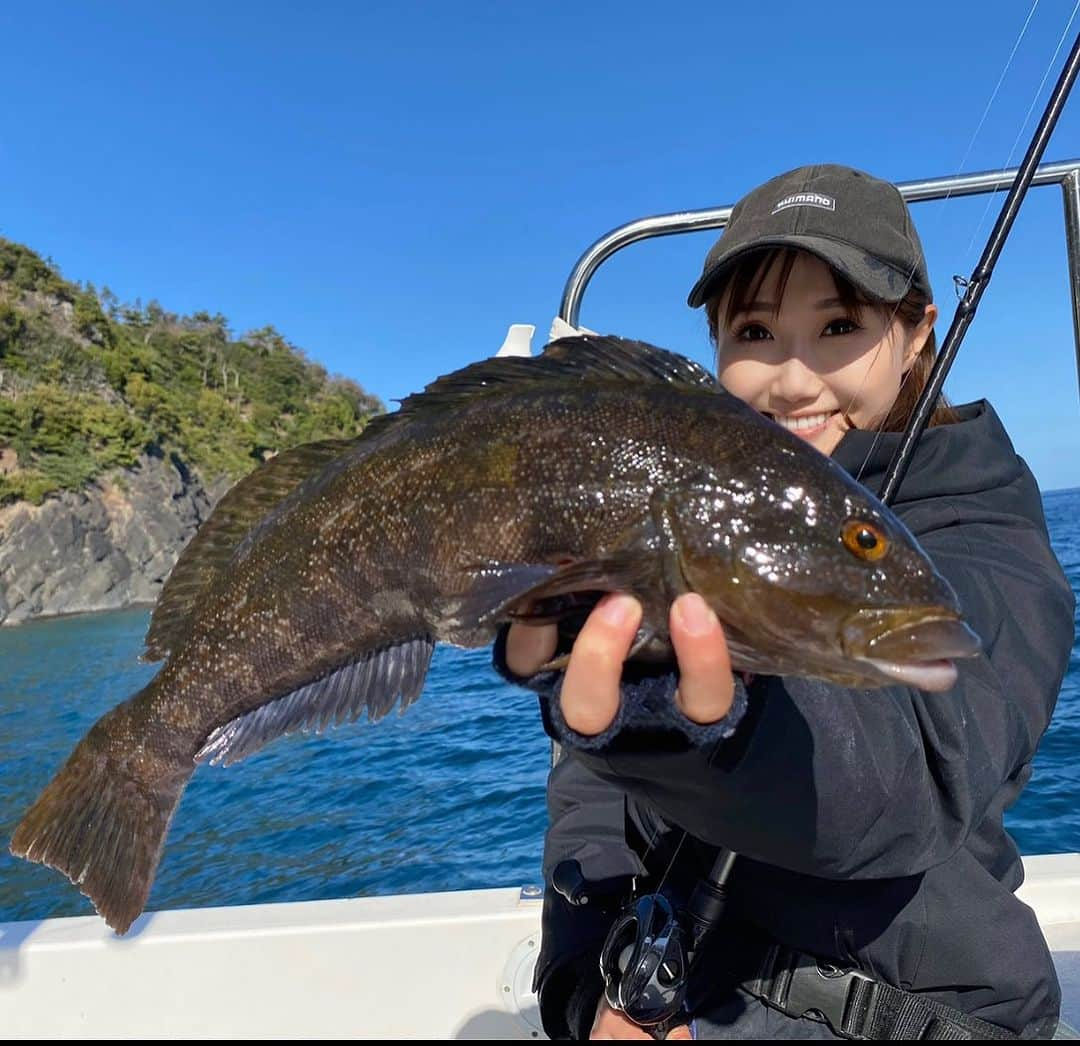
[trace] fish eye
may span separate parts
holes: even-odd
[[[851,519],[843,526],[842,541],[846,548],[859,558],[868,561],[875,561],[884,556],[888,549],[889,542],[881,528],[872,522],[860,519]]]

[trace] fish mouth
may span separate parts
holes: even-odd
[[[941,607],[856,612],[844,623],[841,640],[848,656],[871,667],[876,672],[890,680],[907,684],[929,691],[949,690],[955,683],[957,675],[954,659],[976,656],[982,649],[978,635],[952,611]]]

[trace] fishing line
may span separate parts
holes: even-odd
[[[1014,44],[1008,58],[990,97],[957,169],[956,176],[961,173],[981,129],[997,96],[1017,51],[1038,6],[1040,0],[1035,0]],[[949,198],[952,191],[951,186],[945,197],[940,202],[939,211],[943,208],[944,204]]]
[[[888,467],[879,496],[885,505],[891,505],[911,463],[920,438],[929,420],[947,375],[975,313],[1056,125],[1080,70],[1080,35],[1072,47],[1026,151],[979,261],[966,285],[963,297],[958,305],[940,351]]]
[[[662,876],[656,887],[652,892],[657,893],[661,893],[671,871],[679,854],[689,835],[688,830],[683,829],[682,835]],[[656,831],[659,832],[659,826]],[[652,848],[652,844],[650,844],[650,849]],[[647,850],[646,855],[650,852]],[[656,836],[654,833],[654,841]]]
[[[969,140],[953,177],[961,174],[1001,87],[1038,6],[1040,0],[1034,1],[1017,36],[975,129]],[[853,478],[860,480],[884,432],[883,427],[891,412],[891,407],[876,424],[873,441]],[[850,413],[871,371],[876,363],[883,345],[879,345],[874,357],[864,374],[846,410],[842,412],[845,422],[852,428],[857,428],[851,421]],[[910,288],[915,270],[914,265],[907,275],[903,293],[886,321],[886,331],[890,330],[905,296]],[[937,231],[945,206],[953,192],[953,186],[950,186],[930,221],[923,226],[924,230],[931,228]],[[899,398],[914,370],[914,365],[905,372],[893,403]],[[1036,101],[1061,46],[1060,42],[1051,59],[1036,96]],[[974,243],[985,216],[985,212],[970,243]],[[1073,21],[1071,17],[1062,38],[1063,39]],[[1072,16],[1080,6],[1080,0],[1078,0]],[[1017,143],[1023,132],[1023,125],[1017,137]],[[1031,112],[1031,108],[1024,120],[1025,125]],[[986,206],[988,211],[992,197]],[[1003,169],[1008,167],[1007,159]]]
[[[1024,117],[1022,123],[1002,168],[1003,171],[1008,169],[1017,148],[1024,135],[1026,127],[1054,65],[1080,7],[1080,0],[1076,1],[1069,19],[1043,75],[1039,85]],[[973,247],[981,232],[983,225],[992,205],[994,194],[1003,182],[998,181],[988,194],[987,203],[964,253],[966,258],[970,258]]]

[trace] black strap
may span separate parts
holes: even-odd
[[[872,978],[856,970],[843,970],[773,942],[766,950],[757,977],[743,982],[743,987],[768,1005],[796,1018],[807,1017],[827,1022],[836,1034],[845,1038],[864,1040],[928,1040],[955,1041],[979,1039],[1015,1040],[1019,1035],[919,994],[908,992]]]

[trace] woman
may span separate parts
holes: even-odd
[[[954,689],[937,695],[900,685],[871,693],[804,678],[733,678],[721,624],[698,595],[679,597],[669,618],[678,671],[629,682],[622,669],[642,612],[634,598],[606,596],[579,631],[565,675],[535,674],[556,648],[555,629],[514,625],[495,648],[501,671],[541,692],[545,726],[568,753],[551,772],[544,874],[573,858],[592,883],[637,876],[644,885],[684,899],[723,846],[739,854],[728,882],[729,906],[690,985],[699,1038],[1051,1037],[1061,1001],[1052,961],[1034,914],[1014,897],[1023,869],[1001,817],[1028,779],[1035,748],[1051,717],[1073,639],[1073,594],[1050,548],[1037,486],[986,401],[954,409],[939,404],[893,507],[955,589],[985,652],[961,663]],[[762,185],[737,205],[688,302],[706,308],[721,384],[877,489],[933,362],[936,313],[921,245],[896,187],[849,168],[827,165],[797,169]],[[597,958],[618,906],[574,906],[549,887],[536,978],[545,1028],[552,1037],[649,1038],[649,1034],[603,1002]],[[669,702],[655,732],[619,728],[627,704],[656,708],[657,693]],[[668,1037],[690,1038],[685,1024]]]

